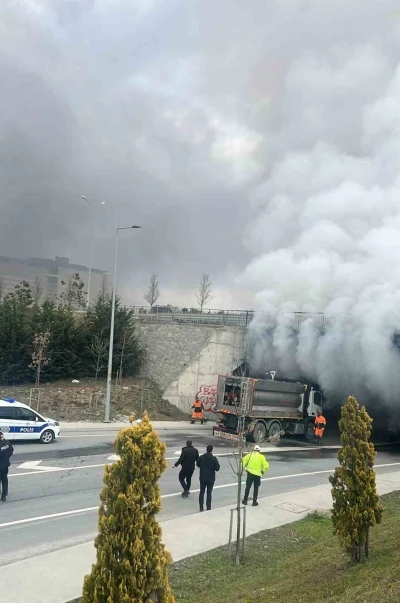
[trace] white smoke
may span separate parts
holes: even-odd
[[[251,327],[253,343],[251,363],[258,374],[275,369],[281,376],[294,377],[303,376],[318,382],[327,394],[340,399],[353,392],[367,399],[400,404],[400,351],[393,346],[392,335],[400,330],[400,16],[393,1],[371,2],[318,0],[307,2],[307,18],[318,27],[307,39],[300,35],[294,38],[291,48],[281,48],[285,58],[275,91],[268,100],[269,114],[265,177],[252,198],[255,216],[246,230],[246,243],[253,256],[240,283],[254,293],[257,310],[278,314],[276,327],[272,330],[267,314],[259,313]],[[292,312],[321,312],[335,317],[323,334],[311,317],[294,330]],[[300,16],[300,3],[292,2],[293,17]]]

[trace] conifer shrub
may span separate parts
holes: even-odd
[[[90,574],[86,576],[84,582],[82,603],[175,603],[167,578],[167,566],[172,560],[162,543],[162,533],[156,517],[161,508],[161,499],[158,481],[162,473],[166,468],[165,453],[166,447],[159,439],[158,435],[154,430],[146,413],[142,421],[120,431],[115,442],[115,450],[121,459],[114,464],[105,468],[104,487],[100,495],[101,501],[99,512],[99,532],[95,542],[97,553],[97,559]]]
[[[340,465],[331,477],[333,504],[332,518],[334,533],[338,535],[341,545],[350,554],[352,562],[360,562],[364,556],[369,557],[369,533],[371,527],[381,522],[383,510],[376,488],[375,473],[373,467],[376,454],[373,443],[369,442],[372,424],[372,420],[364,407],[360,407],[355,397],[349,396],[347,403],[343,406],[339,423],[341,434],[341,448],[338,453]]]

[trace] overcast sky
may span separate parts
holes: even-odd
[[[163,293],[160,303],[195,304],[193,291],[202,272],[208,272],[215,286],[213,307],[281,307],[284,299],[305,308],[325,309],[333,300],[320,273],[331,274],[333,253],[342,272],[337,285],[343,285],[351,232],[365,233],[388,219],[397,219],[399,158],[399,77],[400,23],[398,0],[168,0],[2,0],[0,4],[0,189],[1,193],[0,254],[19,257],[63,255],[80,264],[88,261],[90,222],[95,221],[95,267],[113,270],[114,227],[141,223],[143,229],[121,235],[119,284],[128,302],[143,304],[142,291],[152,272],[158,273]],[[319,289],[309,296],[297,286],[317,270]],[[365,213],[349,225],[348,212],[353,203]],[[80,194],[107,205],[94,211],[80,199]],[[328,264],[316,264],[325,240],[335,241],[324,253]],[[359,187],[357,195],[333,193],[345,185]],[[328,216],[321,212],[321,206],[340,207]],[[364,251],[351,249],[353,266]],[[304,259],[303,265],[293,262],[293,252]],[[365,194],[376,195],[365,208]]]

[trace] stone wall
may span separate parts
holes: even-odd
[[[167,324],[166,325],[139,323],[137,327],[140,342],[146,351],[146,358],[142,368],[142,375],[152,379],[164,390],[192,361],[202,348],[207,345],[214,332],[214,328],[200,326]]]
[[[138,324],[139,339],[146,350],[146,360],[142,369],[143,375],[155,380],[163,390],[163,397],[183,411],[189,413],[196,393],[201,397],[209,418],[213,418],[212,406],[215,402],[218,374],[229,374],[243,362],[246,356],[246,347],[247,329],[243,327],[212,327],[204,325],[146,324]]]

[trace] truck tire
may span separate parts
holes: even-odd
[[[314,433],[315,428],[314,421],[313,419],[309,419],[306,424],[304,434],[306,440],[309,441],[313,440],[315,436]]]
[[[258,444],[261,443],[266,440],[267,434],[267,429],[265,423],[261,421],[257,421],[254,427],[252,435],[253,437],[254,442]]]
[[[268,438],[270,438],[280,433],[281,429],[281,425],[279,421],[274,421],[270,423],[268,427]]]

